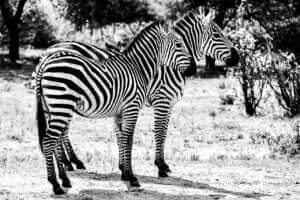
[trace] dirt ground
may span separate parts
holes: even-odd
[[[0,200],[48,200],[59,199],[82,200],[94,200],[105,199],[109,200],[126,199],[154,200],[158,199],[173,200],[230,200],[257,199],[261,200],[300,199],[300,158],[292,158],[274,153],[268,145],[262,142],[253,142],[253,134],[269,132],[273,134],[293,134],[289,119],[274,116],[273,110],[258,117],[247,117],[244,113],[241,103],[237,102],[233,105],[220,105],[219,95],[225,93],[229,87],[225,79],[225,88],[219,85],[224,84],[223,79],[196,79],[188,81],[184,97],[174,108],[169,130],[166,148],[166,159],[170,166],[172,171],[170,178],[157,178],[157,170],[153,163],[154,154],[153,129],[153,114],[151,109],[145,108],[141,113],[136,130],[133,153],[133,164],[134,170],[144,189],[142,192],[127,192],[125,185],[121,182],[118,167],[118,152],[112,126],[111,119],[92,120],[75,117],[70,133],[70,137],[76,151],[87,167],[87,171],[68,172],[73,186],[66,195],[56,196],[52,194],[51,187],[46,178],[45,162],[39,150],[35,121],[35,101],[33,91],[26,88],[24,80],[19,78],[7,80],[5,76],[1,76],[0,82]]]

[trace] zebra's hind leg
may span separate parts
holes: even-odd
[[[66,170],[69,171],[73,171],[75,170],[74,167],[73,167],[71,162],[67,156],[66,153],[63,141],[63,139],[61,139],[60,142],[59,147],[59,151],[61,154],[62,163],[64,164]]]
[[[69,167],[71,166],[72,168],[67,168],[68,171],[74,171],[72,170],[68,170],[73,168],[71,162],[75,164],[77,169],[85,170],[86,168],[83,162],[79,159],[78,158],[74,151],[69,138],[67,134],[67,132],[66,130],[63,136],[63,143],[67,153],[70,160],[70,164]]]
[[[43,139],[43,152],[46,160],[47,172],[48,181],[52,184],[54,194],[60,195],[65,194],[65,192],[61,187],[56,177],[56,175],[54,163],[54,159],[55,149],[57,145],[58,141],[58,137],[57,139],[54,139],[50,137],[48,137],[48,133]]]
[[[119,159],[119,167],[121,171],[121,180],[127,185],[128,191],[138,191],[142,190],[139,183],[138,179],[134,176],[132,169],[131,158],[132,147],[133,141],[133,136],[139,110],[134,108],[131,108],[128,112],[122,115],[121,120],[122,121],[119,125],[120,129],[120,132],[117,139],[119,144],[119,154],[120,152]]]
[[[168,177],[168,173],[172,172],[171,171],[169,167],[166,163],[164,157],[164,146],[169,122],[171,110],[170,106],[163,104],[159,103],[155,105],[154,110],[154,118],[155,118],[154,122],[155,142],[156,146],[155,155],[155,159],[154,163],[158,168],[158,176],[161,177]]]
[[[60,178],[62,182],[62,186],[65,188],[72,188],[71,183],[65,171],[64,164],[63,166],[63,162],[62,158],[63,159],[62,155],[63,151],[60,149],[62,145],[60,144],[58,144],[58,148],[56,152],[55,150],[55,157],[57,162],[57,166],[59,175],[59,179]]]
[[[48,126],[47,130],[46,135],[43,139],[43,148],[45,151],[46,159],[51,161],[51,163],[47,163],[48,177],[49,182],[53,184],[53,190],[55,194],[65,194],[65,192],[60,185],[57,180],[53,162],[54,157],[56,160],[59,173],[59,177],[62,181],[62,186],[66,188],[70,188],[71,184],[69,178],[68,178],[63,165],[62,152],[61,145],[61,141],[65,128],[69,126],[72,116],[72,111],[68,111],[70,112],[61,113],[55,114],[57,113],[53,112],[49,115]],[[50,147],[51,153],[51,159],[49,156],[48,152]],[[51,113],[51,111],[48,112]]]

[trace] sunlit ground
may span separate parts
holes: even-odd
[[[141,112],[134,138],[133,161],[133,167],[145,191],[138,193],[128,193],[120,179],[118,167],[118,152],[115,137],[112,126],[112,119],[104,119],[94,120],[75,117],[70,132],[70,137],[76,151],[87,167],[87,171],[69,173],[73,186],[68,195],[62,198],[79,200],[114,199],[249,199],[300,199],[300,158],[290,158],[275,151],[263,139],[263,135],[284,135],[291,136],[295,134],[291,128],[289,119],[281,117],[279,108],[272,105],[266,105],[267,110],[257,117],[246,117],[241,102],[237,99],[234,105],[221,105],[219,96],[228,92],[232,86],[232,81],[221,79],[194,79],[188,81],[183,99],[174,107],[167,138],[166,149],[166,159],[170,166],[173,173],[169,179],[157,179],[157,170],[153,163],[154,159],[153,114],[151,109],[145,107]],[[54,199],[50,185],[47,181],[45,163],[39,148],[35,122],[35,103],[34,92],[24,87],[25,81],[19,78],[12,78],[7,81],[7,77],[3,76],[0,80],[0,199],[14,200],[19,199],[33,200],[48,199]]]

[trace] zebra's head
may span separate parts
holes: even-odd
[[[189,12],[177,21],[174,28],[183,39],[188,48],[189,51],[195,60],[199,61],[203,55],[206,55],[225,62],[229,66],[235,66],[239,62],[239,58],[238,53],[231,42],[223,33],[220,27],[214,22],[215,14],[215,9],[209,9],[209,11],[203,7],[200,7],[197,9]]]
[[[222,61],[226,63],[226,65],[231,66],[237,65],[239,61],[239,58],[237,50],[235,49],[232,43],[223,33],[220,27],[214,22],[215,14],[215,10],[210,8],[208,14],[205,14],[205,9],[202,7],[200,7],[199,10],[198,18],[202,21],[203,31],[203,35],[201,43],[202,44],[201,49],[202,49],[204,54],[212,57]]]
[[[161,36],[161,45],[159,48],[159,61],[161,66],[168,67],[178,71],[183,74],[189,69],[191,65],[195,65],[191,56],[185,46],[180,36],[173,30],[173,26],[170,24],[166,23],[162,25],[161,26],[160,32]]]

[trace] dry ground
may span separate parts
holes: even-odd
[[[70,199],[74,200],[119,199],[164,199],[168,200],[191,199],[209,200],[214,199],[259,199],[264,200],[287,199],[300,199],[300,159],[295,158],[291,159],[274,154],[265,143],[256,143],[251,140],[255,135],[267,132],[273,134],[293,134],[289,119],[281,118],[269,113],[263,116],[250,118],[245,116],[241,104],[221,106],[219,96],[227,90],[220,86],[224,80],[216,79],[196,79],[188,81],[184,97],[175,107],[170,124],[166,148],[166,158],[173,172],[170,178],[162,179],[157,179],[157,171],[153,163],[154,151],[152,110],[148,108],[143,109],[136,129],[133,156],[133,167],[144,189],[143,193],[128,193],[119,178],[117,147],[112,127],[111,119],[90,120],[76,117],[72,125],[70,137],[80,158],[84,161],[88,170],[69,173],[73,186],[67,195],[61,197],[53,196],[50,185],[46,179],[45,163],[39,149],[35,123],[35,99],[32,91],[24,87],[25,80],[15,79],[11,80],[6,76],[1,76],[0,81],[0,200],[37,200]]]

